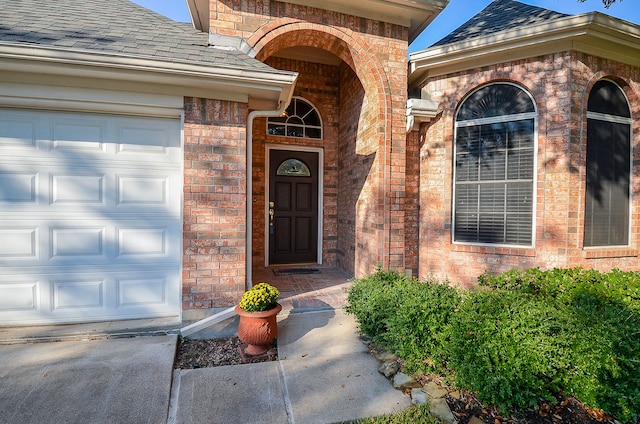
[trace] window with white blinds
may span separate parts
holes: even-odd
[[[536,140],[536,123],[537,115],[533,101],[529,94],[516,85],[501,83],[486,86],[472,93],[462,104],[458,112],[456,122],[454,181],[454,215],[453,242],[487,244],[532,246],[533,240],[534,184]]]
[[[588,102],[587,123],[587,154],[584,247],[604,246],[627,246],[629,242],[631,151],[631,127],[632,121],[628,102],[621,89],[613,81],[603,80],[597,82],[591,90]]]

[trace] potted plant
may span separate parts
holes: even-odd
[[[238,326],[238,337],[245,344],[239,348],[241,355],[246,362],[247,356],[254,357],[266,354],[269,350],[273,341],[277,335],[277,328],[276,315],[282,310],[282,306],[277,302],[280,294],[279,290],[275,287],[265,282],[260,282],[244,293],[240,302],[235,308],[235,312],[241,317]]]

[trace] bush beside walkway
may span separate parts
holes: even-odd
[[[508,412],[536,405],[542,402],[556,402],[559,394],[576,397],[590,408],[601,409],[625,422],[640,419],[640,274],[615,270],[608,273],[574,268],[567,269],[512,271],[496,276],[485,274],[479,278],[480,286],[477,291],[464,291],[445,283],[430,281],[424,282],[390,271],[379,271],[368,277],[356,280],[349,292],[346,311],[355,315],[363,332],[372,338],[375,343],[396,353],[405,361],[405,370],[417,374],[438,373],[454,386],[476,392],[480,400]]]

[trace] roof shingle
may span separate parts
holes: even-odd
[[[512,0],[495,0],[468,21],[439,41],[433,44],[433,46],[441,46],[469,40],[478,37],[497,33],[502,31],[553,20],[565,17],[569,15],[543,8],[529,5]]]
[[[210,47],[208,34],[195,29],[190,24],[177,22],[126,0],[58,0],[44,2],[40,0],[0,0],[0,44],[27,45],[49,48],[57,48],[88,53],[112,54],[119,56],[161,60],[189,64],[207,65],[222,68],[273,73],[280,72],[238,50],[230,49],[221,49]]]

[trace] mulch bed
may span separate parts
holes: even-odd
[[[229,365],[239,365],[244,363],[239,351],[241,341],[236,337],[212,339],[197,340],[185,338],[180,338],[179,340],[174,367],[176,369],[189,369],[213,367]],[[274,346],[273,354],[263,358],[250,360],[246,363],[262,362],[266,360],[277,360],[277,350]]]
[[[456,391],[449,394],[446,399],[459,424],[469,424],[474,416],[481,419],[486,424],[611,424],[621,424],[617,421],[599,411],[588,409],[575,398],[559,398],[556,405],[544,403],[535,408],[530,408],[508,417],[503,416],[498,410],[482,405],[471,393],[464,391]]]

